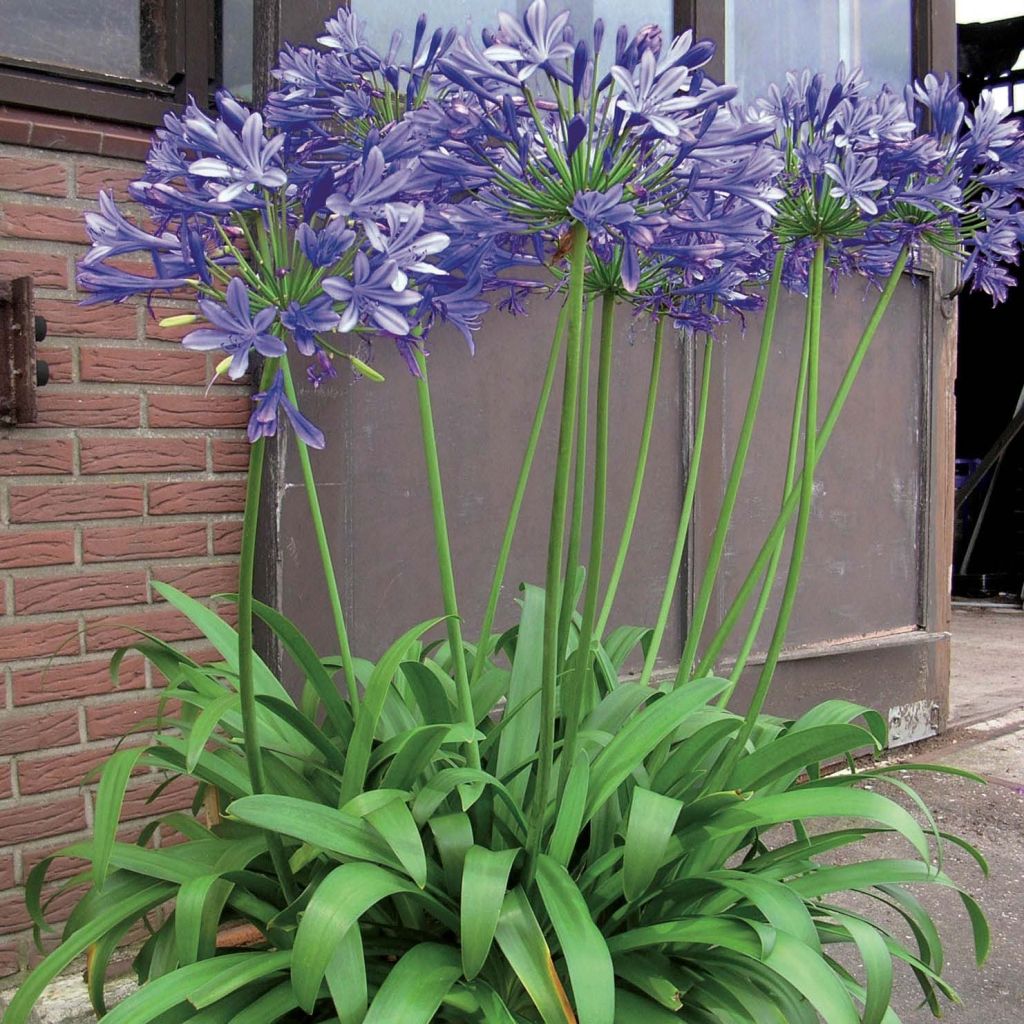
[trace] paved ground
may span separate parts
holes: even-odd
[[[954,615],[950,731],[938,739],[917,746],[903,757],[919,763],[940,763],[970,769],[990,779],[986,786],[948,776],[907,773],[934,813],[941,828],[960,835],[979,848],[990,862],[990,878],[982,879],[969,856],[954,848],[948,855],[946,871],[977,897],[986,911],[992,931],[992,951],[985,967],[979,971],[974,965],[969,921],[955,893],[928,893],[928,903],[935,913],[946,948],[947,979],[958,989],[964,1004],[946,1011],[950,1024],[1024,1024],[1024,614],[957,611]],[[899,979],[894,1005],[904,1024],[920,1024],[935,1020],[929,1010],[919,1007],[920,995],[910,972]]]

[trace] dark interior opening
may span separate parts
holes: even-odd
[[[992,462],[993,449],[1024,404],[1024,272],[1019,266],[1007,302],[995,307],[989,297],[977,291],[960,295],[956,392],[956,486],[960,488],[977,473],[983,459]],[[1019,430],[956,512],[952,582],[954,599],[975,600],[1021,607],[1024,588],[1024,430]],[[1014,70],[1024,48],[1024,16],[983,24],[958,25],[958,60],[961,89],[972,107],[983,93],[992,92],[996,100],[1024,115],[1024,68]]]

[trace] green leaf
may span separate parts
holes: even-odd
[[[626,899],[632,902],[639,899],[648,888],[665,858],[665,853],[683,806],[681,802],[638,786],[634,788],[626,832],[623,862],[623,889]]]
[[[721,946],[757,960],[762,959],[765,949],[766,934],[756,930],[753,923],[727,917],[690,917],[632,929],[609,937],[608,946],[613,955],[660,945],[674,945]]]
[[[452,723],[455,714],[454,695],[454,681],[433,661],[429,659],[425,662],[411,661],[403,661],[399,667],[422,714],[424,722],[429,724]]]
[[[582,748],[577,754],[567,779],[558,807],[558,811],[548,844],[548,853],[550,857],[563,866],[567,865],[578,840],[582,826],[589,782],[590,762]]]
[[[472,825],[468,816],[463,811],[445,815],[431,816],[427,821],[434,838],[434,843],[444,871],[446,890],[450,896],[456,897],[461,889],[464,863],[467,852],[473,846],[474,838]]]
[[[421,943],[411,949],[391,968],[371,1004],[363,1024],[430,1024],[444,998],[461,975],[460,959],[454,949],[436,943]]]
[[[404,734],[397,745],[397,751],[394,755],[384,774],[382,785],[389,788],[411,789],[430,764],[442,744],[448,740],[452,730],[452,726],[440,723],[431,725],[420,726]]]
[[[229,692],[224,694],[204,707],[189,728],[186,750],[185,766],[187,773],[193,773],[207,743],[223,717],[230,711],[239,705],[238,694]]]
[[[290,981],[285,981],[256,998],[229,1019],[227,1024],[270,1024],[283,1018],[298,1005]],[[195,1017],[192,1024],[199,1018]]]
[[[846,928],[856,945],[866,973],[862,1024],[882,1024],[889,1010],[893,984],[893,966],[887,945],[877,929],[853,916],[834,915]]]
[[[218,875],[213,874],[190,880],[184,883],[178,891],[175,902],[174,925],[177,957],[180,963],[187,964],[212,956],[215,949],[216,935],[222,912],[233,886]]]
[[[615,993],[614,973],[610,954],[603,935],[592,919],[587,903],[565,868],[550,857],[540,855],[536,881],[542,899],[558,939],[569,973],[579,1024],[613,1024]]]
[[[727,680],[710,677],[694,681],[666,695],[658,697],[653,693],[651,702],[625,725],[595,759],[591,771],[591,781],[585,821],[589,821],[603,804],[662,741],[672,734],[689,715],[719,694],[729,685]]]
[[[106,878],[111,851],[115,842],[121,809],[128,782],[135,767],[145,751],[144,746],[117,750],[107,761],[103,769],[96,797],[92,862],[92,880],[96,889],[102,889]]]
[[[523,891],[518,888],[507,892],[495,933],[495,938],[502,952],[546,1024],[576,1024],[576,1019],[566,994],[554,967],[550,951],[538,922]]]
[[[511,674],[508,682],[507,707],[517,709],[517,713],[502,730],[494,772],[499,777],[505,777],[507,773],[533,756],[537,751],[540,723],[540,692],[537,685],[541,675],[545,595],[542,589],[526,584],[523,589],[522,608]],[[522,806],[529,782],[529,773],[519,773],[511,782],[509,790],[517,806]]]
[[[270,975],[287,969],[292,963],[292,950],[286,950],[236,954],[199,962],[206,964],[216,964],[218,959],[232,959],[230,970],[223,968],[207,981],[190,980],[188,1001],[199,1010],[256,981],[260,981]]]
[[[326,806],[289,797],[261,794],[242,798],[231,803],[225,812],[230,816],[261,829],[292,837],[310,845],[342,856],[394,867],[401,866],[394,854],[367,823],[356,817]]]
[[[614,1024],[680,1024],[681,1018],[675,1013],[645,997],[625,989],[620,989],[615,992],[614,1017]]]
[[[425,823],[433,814],[437,808],[457,787],[477,783],[492,787],[504,803],[521,838],[525,837],[527,826],[522,811],[509,791],[502,783],[487,772],[470,768],[449,768],[441,771],[424,786],[416,796],[413,803],[412,812],[415,819],[421,824]]]
[[[320,729],[292,704],[267,695],[257,695],[256,700],[259,705],[266,708],[306,739],[311,746],[321,753],[327,767],[336,772],[344,772],[345,760],[338,748]]]
[[[255,614],[267,624],[280,639],[291,657],[304,672],[323,704],[327,717],[332,723],[337,734],[346,739],[351,737],[353,725],[351,709],[341,696],[337,687],[310,643],[296,626],[277,610],[259,601],[254,601],[253,608]]]
[[[366,818],[388,845],[411,878],[421,890],[426,886],[427,872],[425,852],[419,830],[406,802],[407,795],[396,791],[396,796],[387,802],[366,812]]]
[[[749,791],[761,789],[781,779],[792,780],[809,764],[832,759],[840,759],[846,754],[867,746],[875,746],[872,734],[859,726],[838,724],[810,727],[798,732],[788,732],[744,757],[738,762],[723,788],[732,788]]]
[[[893,801],[874,792],[853,788],[816,789],[809,787],[800,787],[778,795],[755,797],[726,809],[704,825],[713,836],[798,819],[814,818],[862,818],[879,822],[900,833],[911,843],[925,861],[929,856],[928,843],[920,826],[909,813]]]
[[[646,647],[653,633],[650,627],[624,625],[618,627],[611,632],[603,645],[610,659],[617,670],[621,671],[631,652],[639,645]]]
[[[362,1024],[367,1008],[368,996],[364,962],[364,951],[359,927],[350,927],[339,940],[326,969],[325,976],[340,1024]]]
[[[44,990],[73,960],[110,931],[123,923],[139,917],[162,903],[173,894],[175,887],[161,883],[145,885],[132,895],[127,895],[115,901],[106,901],[93,918],[78,929],[38,964],[15,993],[3,1018],[4,1024],[27,1024],[35,1004]]]
[[[463,972],[467,980],[471,980],[480,972],[489,954],[498,920],[501,914],[511,869],[519,851],[514,849],[496,851],[473,845],[466,853],[462,874],[461,895],[461,917],[460,928]]]
[[[292,951],[291,978],[300,1007],[308,1013],[312,1012],[326,971],[338,943],[350,927],[356,927],[363,914],[382,900],[397,893],[417,893],[417,888],[397,875],[374,864],[350,863],[335,868],[324,878],[316,889],[300,921]]]
[[[428,620],[410,629],[391,645],[374,667],[368,680],[348,751],[341,787],[340,803],[344,803],[358,794],[362,790],[368,769],[374,738],[387,695],[395,675],[411,644],[423,634],[443,620],[443,617]]]

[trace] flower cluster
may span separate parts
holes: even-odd
[[[472,344],[491,291],[501,290],[500,305],[519,313],[525,292],[543,286],[546,267],[557,286],[566,278],[570,239],[585,236],[585,287],[690,329],[712,331],[729,315],[757,307],[759,286],[781,247],[789,286],[804,288],[813,245],[824,241],[831,273],[887,274],[902,254],[924,241],[962,258],[964,281],[1003,300],[1023,237],[1024,135],[987,100],[969,117],[951,81],[929,77],[903,94],[870,91],[861,74],[840,68],[832,82],[804,71],[746,109],[704,73],[714,46],[687,33],[667,42],[653,25],[607,40],[600,20],[589,39],[577,39],[565,11],[551,16],[543,0],[533,0],[521,21],[504,12],[479,41],[417,21],[408,49],[397,32],[384,55],[368,44],[360,20],[343,8],[326,25],[320,48],[286,46],[275,73],[279,83],[262,112],[248,110],[227,93],[218,93],[216,117],[191,103],[156,132],[144,177],[130,187],[152,226],[133,224],[106,194],[86,222],[93,245],[80,263],[78,281],[89,303],[192,289],[203,324],[185,338],[186,347],[224,352],[218,370],[236,378],[248,373],[253,353],[267,361],[249,435],[273,435],[283,411],[306,443],[323,443],[318,431],[296,418],[288,355],[295,351],[314,385],[335,374],[336,356],[368,370],[359,358],[380,335],[393,341],[411,369],[436,322],[449,322]],[[145,256],[151,265],[125,270],[124,255]],[[339,348],[347,334],[357,351]]]
[[[792,287],[804,288],[812,247],[822,241],[834,281],[841,273],[860,272],[874,278],[888,274],[904,250],[914,255],[923,242],[963,262],[963,278],[1001,301],[1011,280],[1007,266],[1017,261],[1022,234],[1019,207],[1023,151],[1021,128],[985,99],[970,118],[950,76],[940,80],[931,74],[899,95],[886,87],[874,93],[861,73],[840,65],[832,82],[809,71],[788,74],[785,86],[772,86],[767,96],[756,101],[750,116],[772,118],[778,126],[773,140],[785,164],[778,181],[784,193],[774,225],[775,242],[787,251],[787,281]]]

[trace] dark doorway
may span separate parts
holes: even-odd
[[[1024,347],[1021,343],[1021,323],[1024,316],[1023,271],[1016,269],[1017,286],[1010,289],[1007,302],[995,307],[987,295],[967,292],[959,297],[959,330],[956,393],[956,477],[960,491],[955,526],[953,597],[959,602],[1021,607],[1024,584],[1024,429],[1013,435],[1011,424],[1024,407]],[[958,59],[961,88],[971,106],[987,93],[997,104],[1024,113],[1024,3],[1019,17],[958,25]]]

